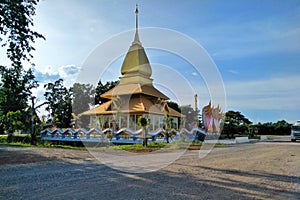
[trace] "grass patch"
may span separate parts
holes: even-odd
[[[176,151],[186,149],[191,145],[191,142],[177,141],[171,143],[161,142],[151,142],[146,146],[141,145],[143,144],[121,145],[111,146],[105,149],[106,150],[122,150],[136,153],[151,152],[158,151],[158,150],[167,152],[172,151]],[[198,143],[198,146],[202,144],[203,143]]]
[[[167,146],[167,143],[164,142],[160,143],[155,142],[151,142],[146,146],[141,145],[143,144],[133,144],[123,145],[119,145],[108,147],[114,150],[121,150],[133,152],[151,152],[156,151],[163,148]]]
[[[37,145],[32,145],[29,143],[24,143],[24,140],[8,143],[7,140],[7,135],[0,135],[0,144],[15,146],[20,146],[27,147],[31,146],[35,147],[54,148],[58,148],[78,150],[87,150],[85,149],[91,150],[114,151],[122,150],[137,153],[160,151],[181,151],[185,149],[192,150],[198,150],[202,147],[202,142],[198,141],[189,142],[178,140],[180,141],[175,141],[171,143],[161,142],[149,142],[147,147],[140,144],[115,145],[109,144],[96,144],[88,146],[81,145],[77,145],[70,143],[61,143],[57,142],[57,143],[49,141],[44,141],[38,140]],[[224,146],[224,144],[215,144],[215,147]],[[17,136],[20,137],[29,137],[28,136]]]

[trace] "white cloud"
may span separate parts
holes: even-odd
[[[193,77],[194,76],[198,76],[198,73],[196,72],[192,72]]]
[[[80,69],[79,67],[69,64],[71,65],[65,65],[58,67],[58,69],[55,68],[50,65],[47,65],[47,66],[43,68],[39,68],[35,69],[34,74],[35,72],[36,79],[39,83],[39,87],[33,90],[33,94],[39,98],[41,100],[45,98],[43,96],[45,91],[44,89],[44,85],[50,82],[53,82],[61,78],[62,79],[64,80],[64,85],[68,88],[73,85],[76,81],[78,73]]]
[[[76,81],[78,73],[79,73],[80,67],[77,66],[72,64],[67,64],[69,65],[63,65],[57,68],[50,65],[45,65],[47,66],[42,68],[40,67],[35,69],[35,75],[37,80],[42,84],[49,83],[47,82],[52,82],[61,78],[64,80],[64,83],[66,87],[70,87]]]
[[[59,73],[61,77],[64,77],[73,76],[77,74],[79,70],[79,67],[78,67],[74,65],[62,65],[64,66],[60,66],[58,70]]]
[[[294,76],[280,77],[271,78],[266,80],[250,81],[245,81],[233,82],[225,83],[227,93],[227,97],[228,107],[234,108],[245,109],[252,109],[275,110],[295,110],[300,108],[300,92],[299,94],[300,86],[300,78],[299,74]]]
[[[239,74],[239,72],[235,70],[231,69],[229,70],[228,71],[228,72],[235,75]]]
[[[48,83],[53,82],[61,78],[64,80],[64,85],[68,88],[72,86],[76,81],[78,73],[80,69],[80,68],[74,65],[70,64],[71,65],[64,65],[57,68],[50,66],[52,65],[47,65],[46,67],[42,68],[36,68],[34,72],[36,77],[36,79],[39,83],[39,87],[33,89],[32,91],[34,96],[36,96],[39,104],[43,103],[45,101],[44,94],[45,92],[44,85]],[[44,107],[42,107],[38,110],[40,111],[39,115],[45,115],[49,114],[44,110]]]

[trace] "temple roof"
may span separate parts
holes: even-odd
[[[161,104],[160,102],[154,102],[150,99],[142,95],[138,95],[138,96],[129,97],[128,99],[115,98],[92,109],[82,113],[79,115],[100,115],[98,114],[105,115],[116,114],[121,111],[124,115],[124,113],[133,114],[148,114],[167,115],[175,117],[182,117],[182,114],[175,110],[171,108],[165,103]]]
[[[151,85],[144,85],[137,83],[133,83],[131,84],[119,84],[110,90],[101,95],[102,98],[106,98],[111,99],[114,97],[122,95],[145,94],[146,95],[152,96],[166,100],[170,99],[169,98],[154,87]]]

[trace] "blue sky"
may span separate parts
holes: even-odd
[[[284,119],[290,122],[300,119],[300,1],[260,0],[223,1],[219,0],[197,0],[183,1],[165,0],[141,1],[139,3],[139,28],[156,27],[170,29],[181,33],[189,37],[198,43],[205,49],[216,65],[224,82],[227,105],[225,110],[236,110],[240,111],[253,122],[266,122]],[[42,82],[54,81],[59,77],[64,78],[69,86],[76,80],[78,72],[89,55],[102,43],[108,39],[122,32],[135,29],[135,17],[134,12],[136,1],[106,0],[76,0],[42,0],[38,5],[34,29],[46,36],[46,41],[37,41],[35,45],[36,49],[33,61],[36,65],[36,76]],[[191,84],[196,81],[202,84],[202,89],[197,90],[199,98],[199,108],[203,107],[210,99],[209,94],[201,77],[192,71],[193,67],[187,62],[182,59],[162,51],[155,51],[146,48],[150,63],[156,63],[152,66],[154,82],[161,72],[159,67],[154,66],[166,65],[171,68],[186,67],[188,73],[184,77],[191,80]],[[113,62],[110,70],[114,72],[113,75],[99,78],[115,80],[120,76],[120,66],[123,56]],[[193,91],[190,96],[182,99],[180,103],[193,105]],[[42,98],[43,91],[41,86],[36,92]],[[164,79],[172,81],[172,77],[165,75]],[[184,84],[176,86],[182,90]],[[133,38],[128,41],[128,49]],[[142,44],[144,35],[140,35]]]

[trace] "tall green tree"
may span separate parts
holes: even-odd
[[[22,61],[29,61],[34,56],[30,53],[36,49],[32,45],[35,41],[35,39],[40,38],[45,39],[42,35],[31,29],[34,25],[33,21],[33,17],[36,13],[35,12],[35,8],[39,0],[0,0],[0,42],[2,47],[7,47],[7,56],[11,61],[13,67],[22,68]]]
[[[22,69],[14,68],[6,68],[0,65],[0,75],[1,79],[0,88],[0,111],[1,115],[0,120],[4,130],[8,132],[10,141],[13,132],[18,129],[26,129],[28,132],[30,129],[30,119],[28,119],[29,113],[28,104],[28,100],[32,94],[31,90],[39,85],[34,79],[33,71],[30,69],[26,71]],[[13,124],[18,124],[21,126],[10,126]]]
[[[100,79],[95,90],[95,105],[100,104],[102,104],[108,101],[108,99],[102,98],[101,99],[101,95],[108,91],[109,90],[115,87],[119,82],[120,81],[109,81],[104,84],[103,84]]]
[[[47,102],[48,102],[48,107],[47,105],[46,110],[50,113],[48,117],[52,118],[52,122],[56,123],[58,127],[70,127],[71,122],[72,118],[72,92],[64,86],[63,81],[61,78],[53,83],[49,83],[44,85],[44,87],[46,91],[44,95]]]
[[[28,123],[28,113],[26,109],[29,97],[32,96],[31,89],[37,87],[38,85],[34,78],[35,78],[31,69],[25,71],[22,66],[23,62],[29,62],[32,57],[32,53],[35,49],[32,44],[39,38],[45,39],[42,35],[32,30],[33,24],[33,17],[35,14],[35,8],[39,0],[0,0],[0,44],[2,48],[6,48],[6,56],[11,62],[11,66],[1,66],[0,69],[1,80],[0,87],[0,103],[1,125],[9,134],[9,138],[11,138],[12,132],[16,129],[24,129],[28,128],[27,121]]]
[[[81,113],[90,109],[90,106],[94,105],[94,98],[95,90],[93,86],[89,84],[86,84],[74,83],[71,89],[71,90],[73,94],[73,101],[72,108],[74,115],[75,113],[74,123],[75,127],[79,127],[88,128],[89,122],[90,124],[90,120],[89,116],[85,116],[85,115],[78,117],[77,115]]]

